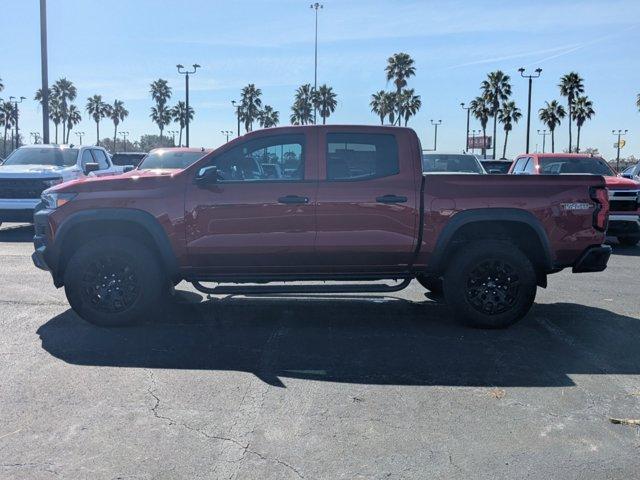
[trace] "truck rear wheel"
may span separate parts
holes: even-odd
[[[110,236],[90,240],[76,251],[67,264],[64,276],[66,296],[73,310],[83,319],[96,325],[105,326],[119,326],[131,324],[154,315],[164,292],[165,277],[155,256],[142,244],[126,237]]]
[[[517,247],[508,242],[493,240],[481,240],[465,246],[452,260],[444,276],[444,292],[447,303],[453,310],[457,319],[471,326],[479,328],[505,328],[517,322],[525,316],[533,304],[537,288],[536,275],[532,263]]]

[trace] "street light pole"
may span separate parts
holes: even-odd
[[[123,137],[123,152],[126,152],[127,150],[127,137],[129,136],[129,132],[127,131],[123,131],[118,133]]]
[[[85,132],[78,132],[80,131],[74,133],[76,134],[74,135],[78,136],[79,140],[79,145],[82,146],[82,138],[85,134]],[[115,149],[115,144],[114,146],[114,151]]]
[[[466,110],[467,115],[466,124],[466,129],[465,146],[465,150],[466,152],[469,148],[469,139],[470,117],[470,113],[471,107],[465,107],[465,103],[463,102],[460,104],[463,110]]]
[[[481,130],[476,130],[475,128],[472,132],[472,146],[471,148],[473,153],[475,154],[475,140],[477,134],[478,136],[481,132]]]
[[[314,94],[317,90],[317,76],[318,42],[318,10],[323,8],[323,5],[317,2],[311,4],[310,8],[315,10],[315,45],[314,68]],[[314,124],[318,123],[317,122],[317,109],[314,105]]]
[[[537,68],[534,72],[536,73],[529,75],[525,75],[525,68],[521,67],[518,71],[522,77],[528,79],[528,99],[527,122],[526,145],[526,153],[529,153],[530,139],[530,133],[531,111],[532,89],[532,83],[533,79],[540,77],[542,70],[541,68]]]
[[[185,75],[185,101],[186,105],[185,134],[185,143],[186,147],[189,147],[189,126],[190,122],[189,97],[189,79],[190,75],[194,75],[199,67],[200,68],[202,67],[198,64],[192,64],[193,70],[191,71],[185,70],[183,65],[179,64],[176,66],[179,74]],[[174,146],[175,144],[175,138],[174,140]]]
[[[238,103],[234,100],[230,101],[235,109],[236,107],[237,125],[237,135],[239,138],[240,134],[240,112],[241,104]]]
[[[49,98],[48,75],[47,41],[46,0],[40,0],[40,19],[41,53],[41,81],[42,103],[43,141],[44,144],[49,144],[50,139],[49,130]]]
[[[221,134],[226,136],[226,142],[229,142],[229,136],[234,132],[229,130],[228,130],[224,130],[220,132]]]
[[[542,136],[543,136],[543,140],[542,153],[545,153],[546,145],[546,136],[551,134],[551,132],[547,132],[546,129],[542,129],[544,130],[537,130],[537,133]]]
[[[621,144],[620,146],[621,141],[621,137],[627,134],[628,130],[624,130],[618,129],[620,130],[612,130],[612,134],[616,136],[617,136],[617,141],[616,148],[617,146],[616,166],[616,170],[619,171],[620,154]]]
[[[179,133],[179,132],[174,130],[172,131],[167,131],[168,134],[172,136],[172,142],[174,147],[176,146],[175,143],[175,135]],[[183,145],[179,145],[180,147]]]
[[[437,122],[434,122],[434,120],[430,120],[431,124],[431,125],[435,126],[434,141],[434,151],[438,150],[437,149],[437,139],[438,125],[439,127],[442,123],[442,120],[438,120]]]
[[[18,104],[23,102],[27,98],[23,96],[17,98],[10,95],[10,102],[12,102],[14,106],[13,111],[15,122],[15,146],[12,148],[17,149],[19,146],[19,141],[20,143],[19,136],[19,111]],[[12,145],[13,147],[13,142]]]

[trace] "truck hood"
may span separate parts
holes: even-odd
[[[607,188],[611,189],[630,190],[640,189],[640,183],[633,180],[622,177],[612,176],[605,176],[605,180]]]
[[[169,171],[167,170],[135,170],[119,175],[97,177],[91,176],[66,182],[62,184],[52,187],[49,191],[54,192],[72,192],[76,193],[98,191],[106,191],[133,190],[141,188],[156,188],[161,184],[170,180],[178,173],[182,172],[182,170]]]
[[[76,166],[68,167],[63,167],[47,165],[0,165],[0,178],[18,178],[23,177],[36,178],[40,177],[47,178],[54,176],[62,176],[67,172],[74,170]]]

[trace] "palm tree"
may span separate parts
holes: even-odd
[[[296,91],[292,108],[291,123],[295,125],[304,125],[313,123],[313,91],[310,84],[303,84]]]
[[[487,80],[482,81],[481,88],[484,97],[491,107],[491,115],[493,118],[493,159],[496,159],[497,135],[497,122],[501,103],[506,102],[511,94],[510,76],[499,70],[488,73]]]
[[[270,105],[265,105],[263,109],[259,113],[258,120],[261,128],[268,128],[277,126],[279,122],[279,112],[274,110]]]
[[[182,138],[183,130],[186,126],[187,118],[187,112],[186,103],[183,101],[179,101],[170,111],[173,121],[179,124],[180,128],[179,139],[179,146],[183,145],[182,144]],[[193,120],[194,116],[194,109],[189,105],[189,121]]]
[[[66,124],[67,127],[65,143],[69,144],[69,139],[72,128],[80,123],[82,119],[79,109],[74,105],[70,105],[67,113]]]
[[[522,117],[522,114],[520,110],[516,105],[514,101],[508,101],[503,104],[501,110],[500,108],[499,120],[503,125],[505,135],[502,158],[506,158],[506,152],[509,132],[513,129],[513,124],[518,122]]]
[[[576,149],[576,153],[579,153],[580,143],[580,137],[581,129],[586,120],[590,120],[595,115],[595,111],[593,108],[593,102],[586,96],[577,96],[573,101],[571,113],[576,122],[577,128]]]
[[[486,150],[485,145],[486,133],[486,129],[488,122],[488,120],[491,115],[492,110],[486,99],[482,96],[479,96],[470,102],[471,111],[474,117],[479,121],[480,121],[483,133],[483,139],[482,154],[486,160]]]
[[[4,126],[3,149],[3,157],[6,157],[7,135],[8,129],[12,128],[13,124],[13,106],[10,102],[6,101],[1,103],[0,104],[0,125]]]
[[[577,72],[571,72],[561,77],[559,86],[561,95],[567,97],[567,101],[569,117],[569,152],[572,152],[572,130],[571,126],[573,117],[572,113],[572,109],[575,98],[580,94],[584,92],[584,87],[583,80]]]
[[[163,133],[164,128],[171,123],[172,118],[171,111],[164,105],[159,105],[151,108],[151,112],[150,117],[154,123],[158,126],[160,133],[160,145],[162,145]]]
[[[384,125],[384,121],[387,115],[393,116],[393,104],[392,93],[385,92],[384,89],[372,94],[370,104],[372,112],[379,116],[382,125]],[[390,120],[392,123],[394,122]]]
[[[63,120],[63,115],[61,105],[59,100],[56,96],[52,96],[49,100],[49,117],[54,124],[55,130],[55,143],[58,144],[58,127]],[[63,137],[63,144],[65,139]]]
[[[325,83],[312,93],[312,102],[315,109],[319,111],[323,124],[326,124],[326,120],[335,110],[337,106],[337,96],[333,91],[332,87],[328,87]]]
[[[69,107],[69,103],[73,101],[77,96],[77,90],[71,81],[64,77],[62,77],[56,81],[52,87],[52,92],[59,100],[62,114],[63,136],[63,142],[66,137],[66,126]]]
[[[640,94],[637,94],[636,103],[637,108],[640,110]]]
[[[249,84],[241,90],[241,95],[240,118],[243,122],[245,127],[245,131],[248,132],[252,131],[253,124],[258,118],[259,113],[262,106],[262,102],[261,98],[262,93],[261,89],[255,87],[255,84]]]
[[[397,103],[399,107],[399,113],[404,120],[404,125],[407,126],[408,121],[410,117],[416,115],[422,105],[420,96],[415,94],[415,89],[404,89],[401,94]]]
[[[4,84],[1,78],[0,79],[0,92],[2,92],[3,91],[5,87],[4,88]]]
[[[87,99],[86,110],[92,117],[96,124],[96,131],[97,137],[96,145],[100,145],[99,124],[101,120],[107,116],[110,110],[110,106],[103,102],[101,95],[94,95]]]
[[[171,97],[172,93],[172,88],[168,85],[168,81],[163,79],[158,79],[150,84],[150,91],[152,99],[156,102],[157,106],[165,106],[167,102]]]
[[[556,127],[561,124],[561,119],[565,118],[566,112],[562,105],[556,100],[549,102],[545,102],[545,107],[539,110],[539,119],[547,126],[551,133],[552,145],[552,153],[555,153],[555,143],[554,132]]]
[[[114,152],[116,151],[117,139],[117,131],[119,123],[123,121],[129,115],[129,111],[124,107],[123,101],[116,99],[113,105],[109,108],[108,112],[108,116],[112,121],[114,125],[114,142],[113,146]]]
[[[386,69],[385,67],[387,81],[393,80],[396,87],[396,100],[400,98],[401,91],[407,84],[407,79],[415,75],[414,61],[409,54],[400,52],[402,53],[397,53],[388,58]],[[401,118],[399,106],[396,106],[398,123]]]

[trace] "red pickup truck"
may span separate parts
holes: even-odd
[[[508,173],[521,175],[588,174],[604,176],[610,203],[610,218],[606,235],[615,236],[621,244],[628,246],[635,246],[640,240],[640,182],[618,176],[605,160],[598,156],[583,154],[555,154],[523,154],[515,159]]]
[[[608,198],[602,176],[499,176],[422,173],[420,140],[411,128],[354,126],[277,127],[253,132],[223,145],[185,169],[173,172],[135,171],[116,177],[80,180],[56,186],[43,193],[44,208],[35,214],[34,265],[50,271],[57,287],[64,286],[71,307],[83,318],[99,325],[123,325],[152,314],[178,281],[188,280],[200,291],[212,294],[257,294],[349,292],[385,292],[401,290],[415,278],[427,288],[442,291],[455,316],[475,326],[494,328],[506,327],[524,316],[532,305],[538,285],[545,287],[547,275],[569,267],[575,272],[596,272],[605,269],[612,248],[602,244],[608,220]]]

